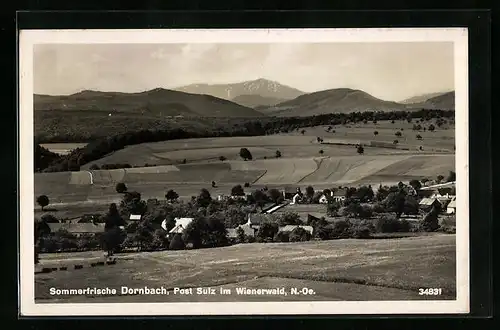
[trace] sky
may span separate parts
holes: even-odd
[[[397,101],[417,95],[454,90],[453,42],[399,42],[357,43],[319,43],[219,44],[202,43],[190,44],[37,44],[34,48],[34,90],[35,94],[65,95],[87,90],[126,92],[137,92],[158,88],[174,88],[192,84],[209,84],[232,83],[264,78],[307,92],[312,92],[336,88],[348,88],[359,89],[384,100]]]

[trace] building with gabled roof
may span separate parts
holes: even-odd
[[[175,225],[168,233],[169,236],[172,236],[176,234],[182,234],[183,232],[187,227],[194,219],[195,218],[175,218]],[[164,224],[165,222],[166,224],[166,220],[165,219],[163,224],[162,222],[162,228],[164,229],[166,228]]]
[[[447,213],[450,214],[455,214],[456,212],[456,198],[453,198],[447,206]]]
[[[103,233],[105,230],[105,223],[47,223],[51,234],[55,233],[60,230],[64,230],[71,234],[72,234],[78,237],[82,235],[87,234],[93,235]]]
[[[307,231],[312,235],[314,230],[312,226],[304,225],[286,225],[284,226],[279,228],[279,232],[291,232],[297,228],[301,228]]]
[[[442,205],[437,198],[423,198],[419,203],[420,208],[421,208],[425,210],[430,210],[434,206],[441,208],[442,206]]]

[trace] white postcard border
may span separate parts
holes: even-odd
[[[19,258],[20,264],[19,285],[20,303],[19,309],[22,316],[150,315],[271,315],[328,314],[424,314],[469,313],[469,229],[468,134],[468,32],[466,28],[364,28],[360,29],[284,29],[176,30],[19,30],[19,139],[20,243]],[[33,119],[33,45],[44,43],[61,43],[84,44],[89,43],[116,44],[149,43],[153,44],[172,43],[283,43],[309,42],[313,43],[334,42],[454,42],[455,86],[455,122],[457,198],[457,218],[456,241],[457,269],[457,299],[450,301],[398,301],[260,302],[148,303],[34,304],[34,249],[33,220],[34,216]]]

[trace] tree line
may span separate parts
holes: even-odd
[[[355,123],[369,119],[374,121],[381,120],[406,120],[410,121],[414,118],[420,118],[424,120],[429,120],[435,118],[454,118],[454,110],[433,110],[423,109],[415,111],[375,112],[369,111],[365,112],[341,113],[326,114],[306,117],[273,117],[256,120],[248,120],[241,123],[235,123],[231,126],[220,126],[212,130],[198,131],[189,130],[181,128],[171,129],[142,130],[134,132],[129,132],[108,137],[94,140],[84,147],[75,149],[67,155],[59,156],[49,155],[47,150],[38,145],[35,149],[35,156],[36,170],[45,172],[78,171],[82,165],[101,158],[110,153],[124,148],[129,145],[170,140],[195,138],[246,136],[258,136],[289,132],[305,127],[310,127],[324,125],[344,125],[350,122]]]

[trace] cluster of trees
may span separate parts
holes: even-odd
[[[182,128],[166,129],[143,129],[138,131],[122,133],[107,137],[100,137],[93,139],[86,147],[74,149],[70,154],[53,158],[49,157],[37,147],[35,151],[35,169],[46,172],[69,171],[79,170],[80,166],[103,157],[107,154],[122,149],[126,146],[148,142],[153,142],[189,138],[244,136],[256,136],[288,132],[304,127],[310,127],[324,125],[344,125],[350,122],[356,123],[365,120],[394,120],[408,118],[421,118],[425,120],[433,118],[453,118],[455,111],[421,109],[417,111],[375,112],[355,112],[347,114],[339,113],[328,114],[306,117],[271,117],[266,119],[252,120],[246,120],[241,123],[231,123],[231,126],[223,126],[204,131],[203,130],[189,131]]]

